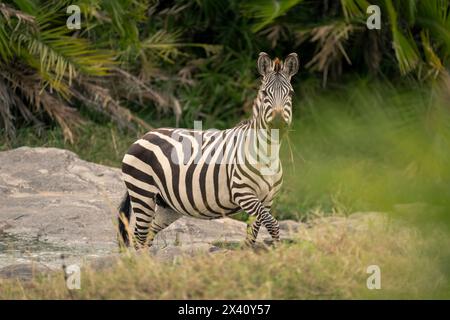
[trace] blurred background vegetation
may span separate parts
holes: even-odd
[[[439,221],[450,227],[450,79],[448,71],[450,56],[450,6],[447,0],[340,0],[231,1],[199,0],[147,1],[141,0],[77,0],[82,12],[80,30],[70,30],[66,27],[68,0],[11,0],[0,3],[0,149],[4,150],[24,145],[68,148],[77,152],[82,158],[104,164],[118,166],[125,151],[137,136],[153,127],[164,126],[192,127],[194,120],[202,120],[204,127],[227,128],[249,115],[259,82],[256,70],[256,59],[260,50],[282,58],[292,51],[299,54],[302,69],[293,84],[297,94],[294,104],[294,124],[283,150],[286,184],[275,208],[275,214],[282,218],[305,219],[320,212],[388,211],[427,221]],[[380,5],[381,11],[381,30],[369,30],[366,26],[368,4]]]

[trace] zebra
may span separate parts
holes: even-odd
[[[290,78],[297,73],[299,66],[297,53],[290,53],[283,62],[276,57],[273,61],[267,53],[260,52],[257,62],[257,68],[262,78],[258,92],[253,104],[253,113],[252,118],[241,122],[232,128],[224,130],[207,130],[168,128],[160,128],[149,131],[129,148],[122,161],[122,174],[127,190],[119,209],[119,243],[127,247],[133,245],[138,250],[150,247],[156,234],[184,215],[202,219],[214,219],[224,217],[242,211],[246,211],[253,220],[247,227],[247,234],[244,244],[251,246],[255,244],[261,225],[266,228],[275,243],[280,242],[279,224],[270,212],[274,198],[282,186],[282,169],[279,157],[280,138],[292,122],[292,97],[294,92]],[[261,150],[268,154],[266,161],[260,156]]]

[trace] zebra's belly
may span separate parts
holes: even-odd
[[[160,196],[172,209],[184,215],[188,215],[196,218],[209,219],[220,218],[239,211],[239,207],[232,201],[230,189],[227,176],[227,165],[223,164],[206,165],[201,163],[196,165],[182,164],[178,165],[176,172],[171,172],[165,171],[165,176],[169,179],[173,181],[171,188],[173,192],[173,196],[161,190]]]

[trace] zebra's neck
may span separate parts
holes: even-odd
[[[252,120],[256,120],[261,118],[261,105],[263,97],[262,95],[262,91],[258,89],[258,93],[256,97],[253,102],[253,106],[252,109],[253,113]]]
[[[279,164],[279,152],[281,144],[281,137],[277,129],[270,129],[265,123],[262,118],[260,105],[262,102],[261,92],[258,92],[258,96],[255,98],[253,106],[253,117],[245,122],[240,128],[246,132],[246,137],[244,145],[245,153],[245,157],[250,160],[251,163],[257,163],[260,165],[278,168]],[[275,169],[276,172],[279,169]]]
[[[263,114],[261,113],[261,109],[262,99],[263,99],[261,90],[259,90],[257,96],[254,101],[253,106],[253,118],[249,121],[249,125],[254,129],[254,133],[257,137],[257,140],[261,142],[265,142],[270,144],[279,145],[281,144],[281,136],[278,129],[270,129],[267,125],[263,120]]]

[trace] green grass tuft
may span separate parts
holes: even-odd
[[[105,269],[98,270],[86,266],[81,269],[81,289],[68,292],[61,272],[48,276],[38,277],[29,283],[12,280],[0,280],[0,299],[208,299],[329,299],[430,298],[448,298],[449,278],[445,272],[441,254],[429,248],[435,248],[435,239],[425,237],[417,231],[394,224],[383,224],[376,224],[359,232],[349,231],[347,225],[334,226],[327,224],[303,231],[295,243],[279,245],[276,249],[260,250],[222,250],[212,254],[198,254],[193,257],[179,257],[172,262],[161,262],[145,254],[127,254]],[[381,290],[367,290],[367,266],[376,264],[381,268]],[[449,246],[449,239],[446,235],[439,240],[442,245]]]

